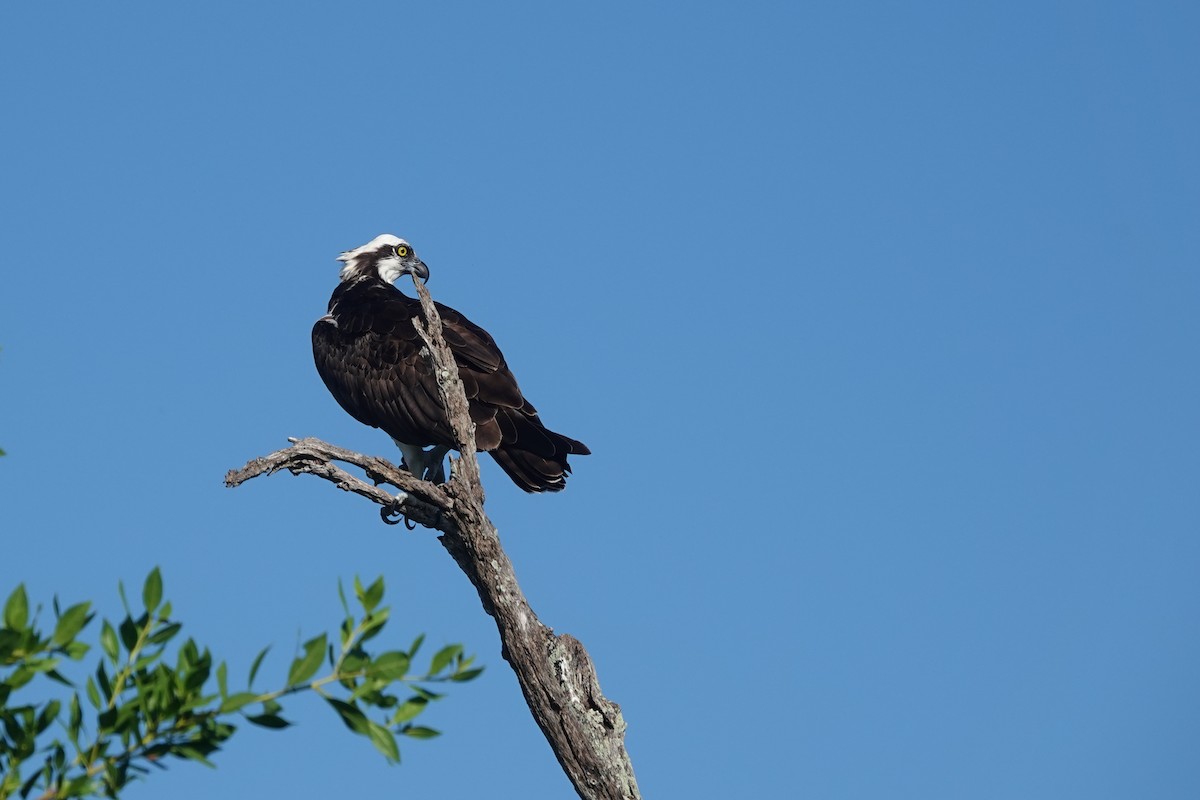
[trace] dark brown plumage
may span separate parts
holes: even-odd
[[[421,318],[420,302],[405,295],[387,280],[409,272],[427,278],[428,270],[403,240],[384,235],[357,250],[343,254],[342,280],[330,299],[327,315],[316,322],[312,331],[314,358],[319,374],[339,404],[359,422],[385,430],[399,445],[453,447],[454,440],[429,363],[420,353],[422,343],[411,321]],[[569,454],[589,454],[584,444],[545,428],[532,404],[526,400],[492,337],[457,311],[438,303],[445,338],[454,354],[476,428],[477,448],[490,454],[519,487],[529,492],[558,491],[565,488]]]

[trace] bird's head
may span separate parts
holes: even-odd
[[[376,276],[388,283],[393,282],[402,275],[410,274],[425,280],[429,279],[429,269],[416,255],[412,247],[406,241],[391,234],[384,234],[355,249],[342,253],[338,258],[344,265],[341,271],[341,277],[343,281],[365,276]]]

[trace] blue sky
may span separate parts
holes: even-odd
[[[488,508],[543,621],[584,641],[629,724],[627,743],[646,797],[1189,798],[1199,795],[1200,429],[1200,79],[1200,12],[1190,3],[662,4],[302,3],[8,4],[0,12],[3,178],[0,194],[0,430],[1,584],[26,581],[35,598],[94,599],[115,616],[117,576],[134,585],[157,563],[186,629],[243,673],[259,646],[275,645],[262,675],[281,677],[296,642],[337,624],[336,580],[386,575],[397,645],[425,630],[433,643],[464,642],[490,669],[428,714],[442,739],[408,744],[394,769],[315,702],[293,704],[294,729],[238,735],[213,769],[179,764],[127,797],[401,795],[564,798],[570,789],[527,711],[473,590],[429,534],[381,526],[372,507],[313,479],[278,476],[226,491],[223,472],[302,434],[394,458],[387,436],[354,423],[329,397],[312,367],[308,333],[337,281],[336,254],[388,231],[408,238],[432,269],[431,292],[492,331],[546,422],[592,447],[561,496],[525,496],[487,462]]]

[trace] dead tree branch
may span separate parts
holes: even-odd
[[[258,476],[287,469],[294,474],[313,474],[392,510],[398,510],[414,522],[442,531],[439,540],[478,591],[484,610],[494,618],[501,639],[502,655],[514,671],[531,712],[580,797],[586,800],[640,800],[641,796],[624,743],[625,722],[618,705],[603,696],[594,665],[582,644],[568,634],[557,635],[539,620],[520,589],[511,563],[501,546],[496,529],[485,514],[472,422],[453,355],[443,339],[440,317],[424,285],[415,280],[427,324],[416,326],[436,374],[461,457],[452,460],[451,480],[440,486],[421,480],[384,460],[348,451],[314,439],[292,440],[293,446],[256,459],[226,475],[226,485],[232,487]],[[334,464],[335,460],[360,467],[375,485],[356,477]],[[398,488],[403,494],[396,498],[378,487],[382,482]]]

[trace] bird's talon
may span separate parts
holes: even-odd
[[[402,519],[410,531],[414,528],[409,527],[410,521],[402,508],[409,495],[405,492],[401,492],[388,504],[382,507],[380,511],[381,518],[386,524],[393,525],[398,524]]]

